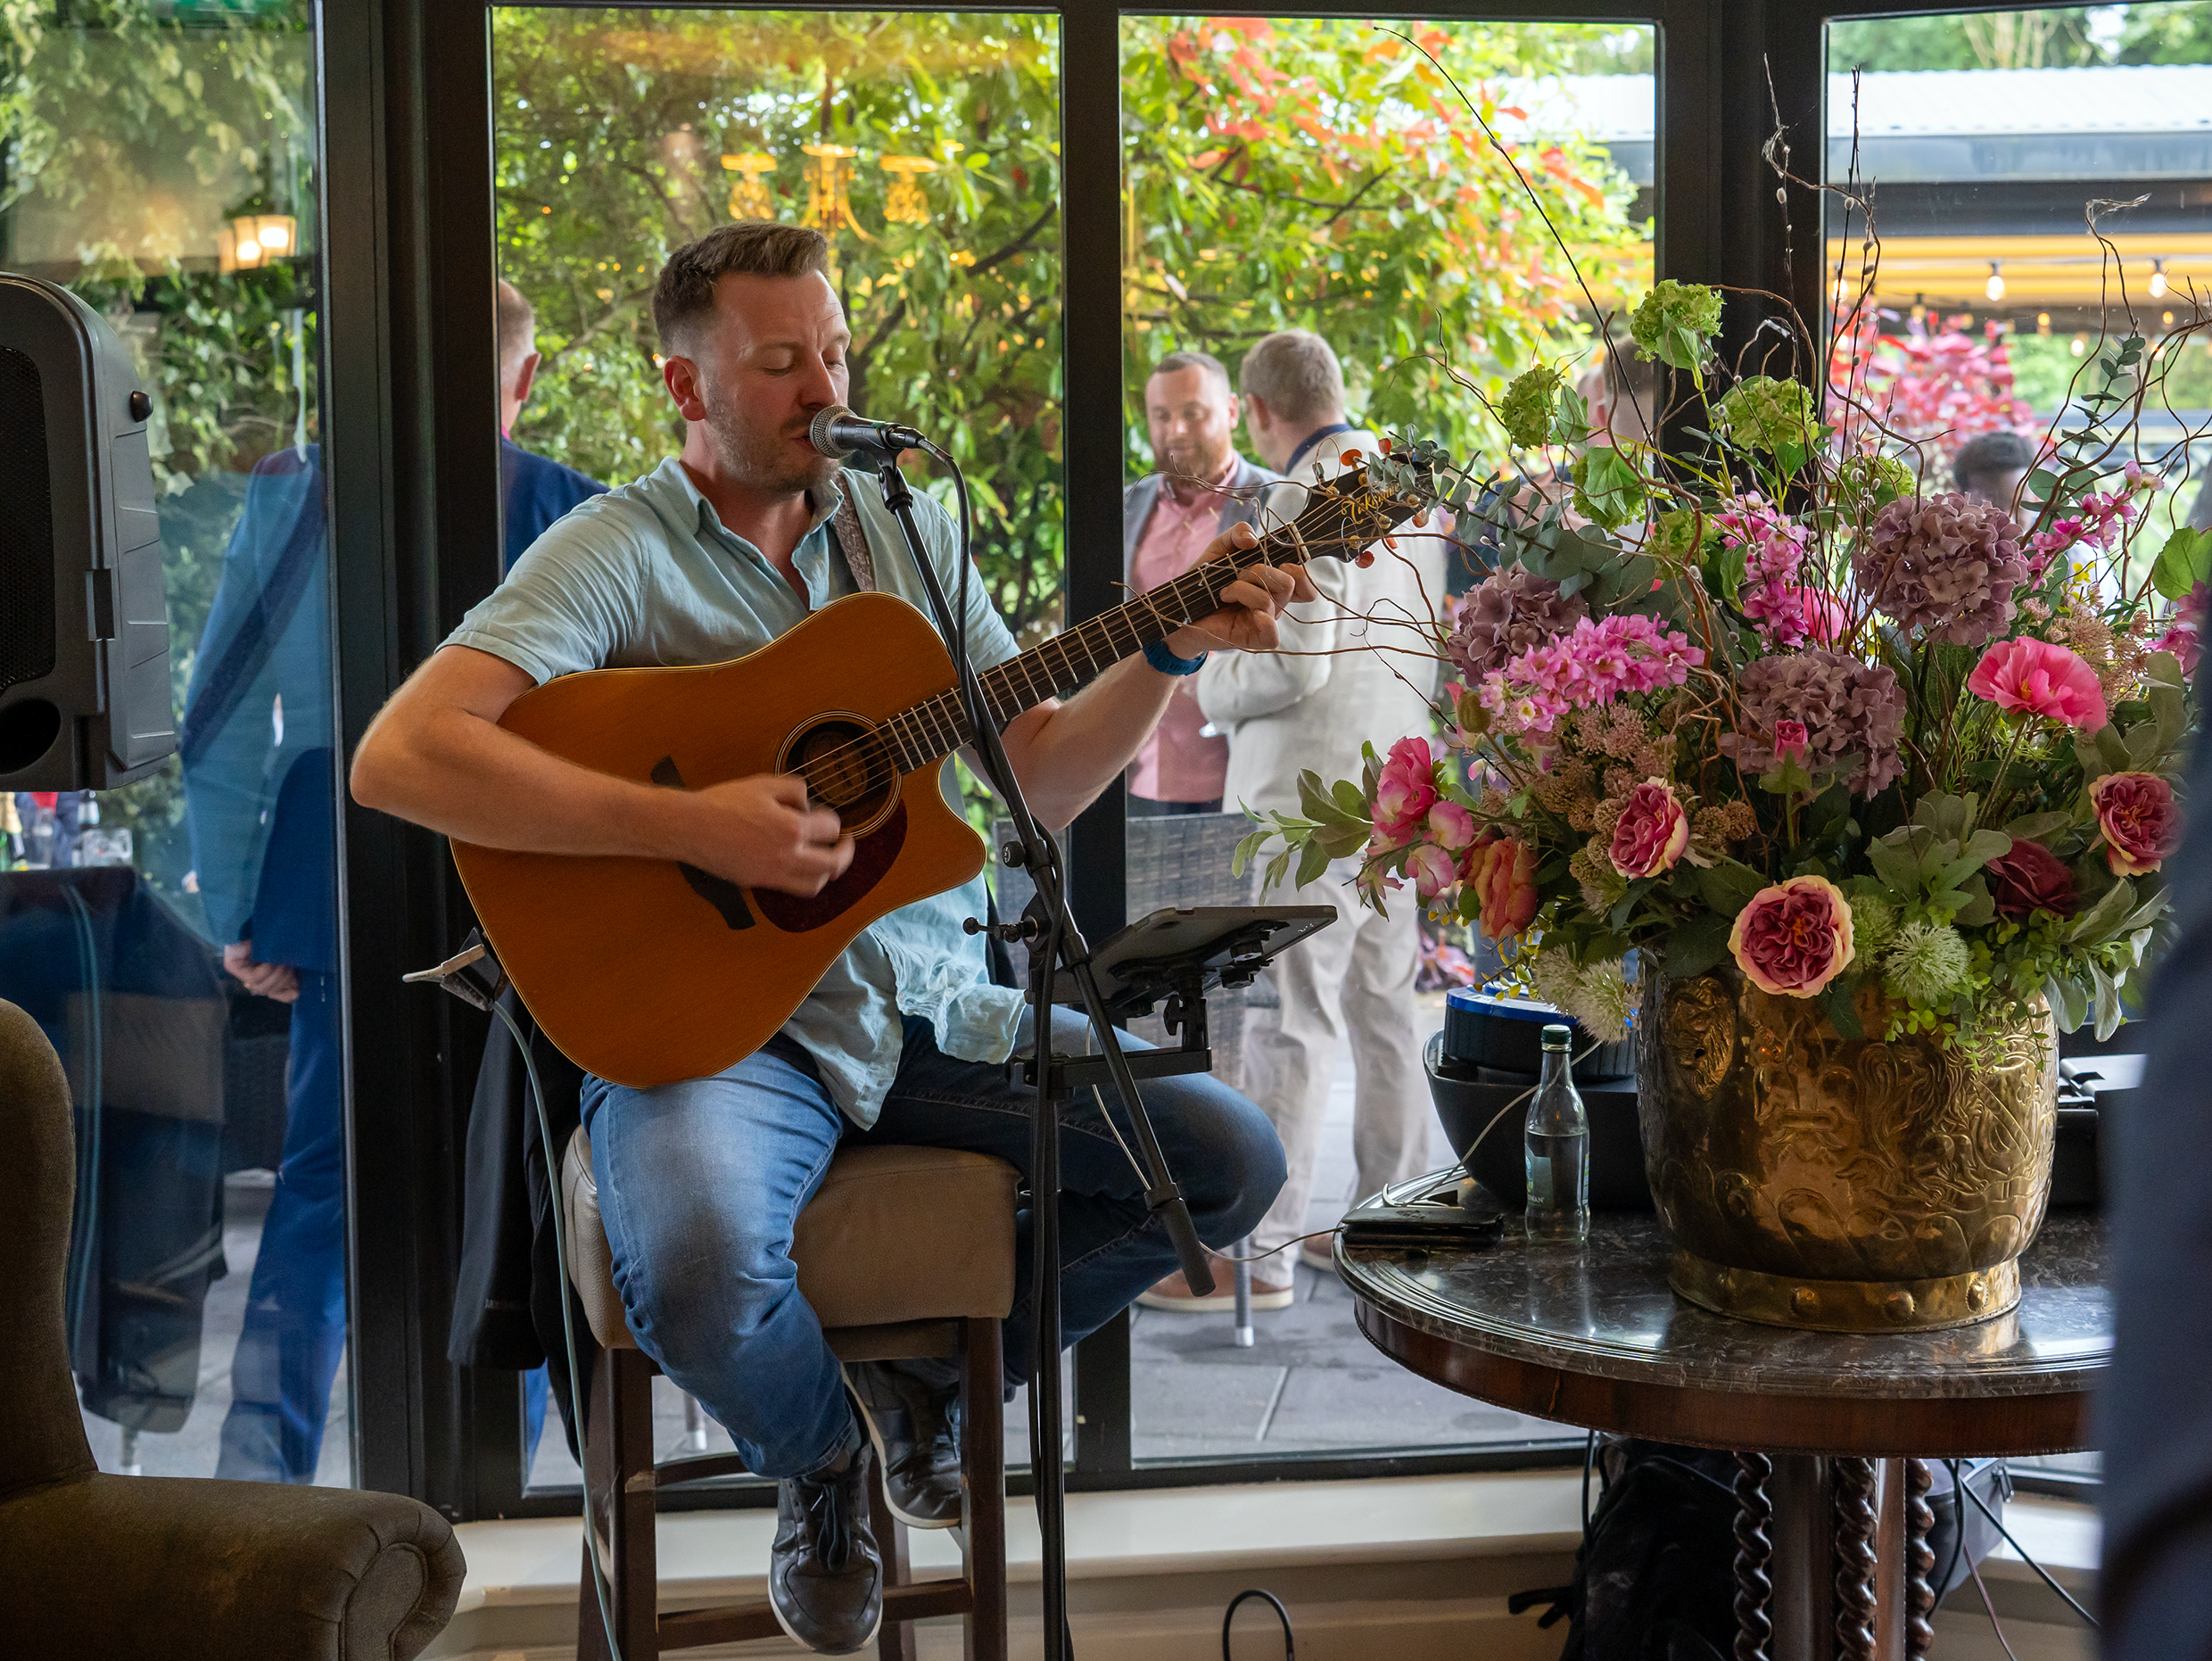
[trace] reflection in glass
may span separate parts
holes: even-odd
[[[1127,17],[1122,21],[1125,198],[1120,230],[1129,480],[1123,525],[1125,579],[1136,591],[1178,575],[1231,521],[1276,525],[1299,509],[1298,483],[1341,474],[1391,428],[1438,435],[1459,455],[1504,458],[1502,434],[1489,413],[1511,370],[1543,358],[1582,382],[1594,413],[1639,393],[1628,353],[1607,359],[1595,310],[1632,305],[1651,277],[1653,32],[1645,28]],[[1423,937],[1405,896],[1381,919],[1352,904],[1348,861],[1270,900],[1337,905],[1341,920],[1246,992],[1209,1000],[1217,1075],[1251,1094],[1283,1134],[1292,1178],[1253,1239],[1257,1343],[1239,1349],[1227,1310],[1193,1309],[1178,1277],[1149,1293],[1131,1331],[1135,1450],[1140,1459],[1521,1442],[1557,1430],[1440,1390],[1380,1359],[1358,1332],[1325,1237],[1350,1202],[1387,1184],[1449,1163],[1417,1059],[1441,1019],[1440,996],[1415,990],[1473,976],[1467,940]],[[1382,748],[1424,721],[1425,665],[1367,650],[1473,584],[1482,551],[1447,538],[1404,533],[1366,569],[1316,560],[1323,601],[1287,629],[1282,655],[1212,658],[1181,684],[1170,715],[1130,774],[1129,913],[1167,905],[1249,903],[1250,884],[1230,868],[1249,806],[1298,812],[1297,773],[1358,776],[1363,740]]]
[[[346,1336],[328,590],[314,386],[313,227],[317,220],[310,7],[281,0],[252,13],[128,0],[90,12],[48,10],[16,20],[14,75],[0,124],[13,160],[4,202],[5,264],[67,285],[107,315],[129,346],[154,408],[148,431],[159,496],[179,756],[138,783],[103,795],[18,795],[0,806],[0,995],[31,1012],[63,1056],[77,1105],[78,1175],[67,1308],[72,1358],[95,1454],[108,1469],[343,1483],[350,1479],[344,1399],[333,1387]]]

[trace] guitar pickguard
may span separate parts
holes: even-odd
[[[901,800],[879,827],[856,840],[853,860],[846,871],[812,897],[755,888],[751,897],[770,923],[788,933],[801,933],[818,929],[836,920],[874,888],[890,869],[904,842],[907,826],[907,806]]]

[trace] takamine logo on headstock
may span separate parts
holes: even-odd
[[[1295,523],[1271,530],[1262,540],[1261,547],[1272,563],[1288,563],[1325,556],[1349,559],[1360,557],[1376,541],[1418,516],[1464,503],[1468,487],[1448,451],[1433,440],[1386,437],[1384,454],[1362,456],[1356,464],[1333,477],[1298,482],[1309,492]]]

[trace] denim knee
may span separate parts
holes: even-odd
[[[1242,1238],[1262,1219],[1287,1178],[1286,1159],[1277,1131],[1261,1109],[1242,1095],[1217,1084],[1192,1093],[1191,1100],[1173,1104],[1183,1134],[1176,1138],[1187,1149],[1179,1161],[1170,1154],[1174,1176],[1183,1184],[1193,1219],[1205,1243],[1217,1248]]]
[[[787,1306],[800,1299],[788,1238],[739,1233],[712,1235],[712,1248],[669,1251],[664,1239],[656,1261],[617,1265],[615,1277],[632,1325],[640,1339],[672,1376],[693,1367],[722,1368],[787,1313]]]

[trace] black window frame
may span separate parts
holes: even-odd
[[[320,0],[317,37],[323,184],[325,396],[342,732],[349,757],[377,708],[499,574],[490,0]],[[454,1366],[444,1358],[460,1242],[462,1140],[485,1022],[453,1001],[400,985],[400,974],[443,958],[469,925],[470,913],[441,839],[346,802],[340,836],[345,929],[353,1433],[359,1483],[417,1496],[454,1519],[577,1513],[577,1491],[524,1492],[516,1376]],[[1439,19],[1655,26],[1657,275],[1751,291],[1752,303],[1733,308],[1726,350],[1748,342],[1765,295],[1788,295],[1807,317],[1820,315],[1820,214],[1810,190],[1778,196],[1761,152],[1779,114],[1809,178],[1825,157],[1825,29],[1828,19],[2036,7],[1733,0],[1434,2],[1408,13]],[[1120,572],[1123,344],[1118,263],[1077,260],[1063,266],[1069,618],[1073,622],[1114,605]],[[1131,1456],[1128,1327],[1125,1317],[1078,1347],[1073,1491],[1473,1471],[1579,1461],[1581,1449],[1544,1446],[1135,1463]],[[1190,7],[1040,1],[956,8],[1057,12],[1062,23],[1063,210],[1069,224],[1120,222],[1120,18],[1185,14]],[[1082,926],[1101,936],[1124,921],[1124,808],[1118,783],[1070,829],[1072,897]],[[1375,10],[1282,0],[1208,7],[1206,15],[1371,18]],[[765,1483],[677,1499],[678,1506],[762,1503]],[[755,10],[683,0],[662,9]],[[1795,265],[1786,259],[1786,216],[1797,227]]]

